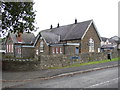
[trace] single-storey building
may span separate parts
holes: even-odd
[[[101,42],[101,38],[98,32],[93,20],[89,20],[81,22],[77,22],[76,18],[75,21],[75,23],[67,25],[61,26],[60,27],[59,22],[57,27],[53,28],[51,24],[51,26],[50,29],[44,30],[42,31],[38,34],[34,43],[35,48],[36,56],[43,55],[55,55],[59,54],[70,55],[75,55],[83,53],[94,52],[100,52]]]
[[[9,33],[7,37],[6,38],[5,44],[6,50],[6,55],[12,57],[22,57],[27,58],[34,57],[34,49],[33,45],[35,38],[35,37],[33,33],[29,33],[23,32],[25,33],[17,33],[19,34],[15,33]]]

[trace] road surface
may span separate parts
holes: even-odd
[[[24,83],[24,85],[17,86],[17,88],[118,88],[118,78],[119,80],[118,73],[118,67],[113,67],[115,68],[111,68],[95,71],[89,72],[81,74],[71,75],[73,76],[67,76],[56,78],[55,78],[48,80],[42,80],[36,79],[38,80],[32,80],[34,81]]]

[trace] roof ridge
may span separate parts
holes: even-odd
[[[47,31],[51,31],[53,29],[59,28],[57,27],[55,27],[51,29],[45,29],[40,31],[40,32]],[[93,21],[93,19],[89,19],[91,20],[87,20],[79,22],[76,23],[77,24],[83,23],[89,21]],[[59,27],[60,28],[66,26],[75,25],[75,23],[73,23],[72,24],[68,24],[60,26]]]
[[[74,24],[72,24],[61,26],[58,28],[54,28],[41,31],[39,34],[41,33],[41,34],[44,39],[46,39],[47,44],[48,43],[52,43],[50,42],[54,43],[59,41],[57,40],[61,41],[59,40],[67,40],[80,39],[84,34],[87,29],[91,24],[91,22],[94,20],[86,20],[88,21],[84,21]]]

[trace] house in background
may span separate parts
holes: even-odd
[[[26,57],[24,58],[34,57],[34,49],[33,45],[35,38],[34,34],[32,33],[27,33],[23,32],[25,33],[21,33],[15,34],[17,33],[13,34],[15,33],[9,33],[7,37],[6,38],[5,47],[6,45],[6,54],[7,56],[16,57]]]
[[[115,40],[111,38],[101,37],[102,41],[101,42],[101,46],[104,45],[109,45],[110,44],[115,45],[116,44]]]
[[[109,39],[112,39],[116,41],[119,41],[120,37],[116,36],[114,36]]]
[[[57,26],[58,27],[53,28],[52,25],[51,25],[50,29],[44,30],[39,33],[36,38],[34,45],[35,47],[36,55],[59,55],[57,54],[73,55],[82,53],[95,52],[100,52],[101,42],[101,38],[99,34],[93,21],[94,20],[90,20],[82,22],[77,22],[77,20],[76,19],[74,24],[67,25],[61,26],[60,27],[59,22]]]
[[[109,38],[101,37],[102,41],[101,42],[101,48],[102,52],[110,50],[114,50],[117,49],[117,44],[115,40],[111,38]]]
[[[111,39],[115,40],[115,41],[117,44],[117,49],[120,50],[120,37],[118,36],[114,36],[109,39]]]
[[[117,48],[120,52],[120,37],[119,40],[117,42]]]

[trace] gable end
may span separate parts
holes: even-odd
[[[94,27],[97,34],[101,42],[102,40],[100,36],[99,32],[98,32],[93,20],[92,20],[88,27],[84,33],[81,39],[82,40],[85,36],[91,25],[93,25],[93,27]]]

